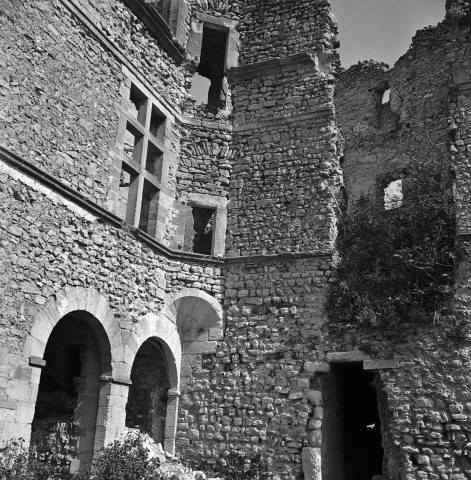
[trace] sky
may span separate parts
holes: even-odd
[[[339,23],[339,38],[341,45],[339,50],[342,66],[346,68],[359,61],[372,59],[385,62],[391,66],[406,52],[416,31],[426,26],[435,25],[445,17],[445,0],[330,0],[332,10]],[[197,75],[189,92],[197,98],[197,103],[206,102],[209,85],[209,81]]]
[[[341,45],[339,51],[343,68],[347,68],[360,60],[372,59],[385,62],[392,66],[407,51],[413,36],[417,30],[430,25],[435,25],[445,17],[445,0],[330,0],[332,11],[339,23],[339,38]]]

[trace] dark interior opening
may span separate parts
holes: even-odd
[[[146,160],[146,170],[157,177],[159,181],[161,181],[163,164],[163,152],[155,145],[149,140],[148,145]]]
[[[132,384],[129,391],[128,401],[126,407],[126,427],[131,428],[137,428],[141,431],[147,433],[158,443],[164,443],[165,435],[165,424],[168,396],[168,390],[170,386],[166,357],[161,345],[153,341],[146,341],[140,348],[135,358],[131,373]]]
[[[90,464],[93,457],[100,390],[100,376],[102,372],[102,360],[98,338],[92,326],[93,318],[84,311],[76,311],[66,315],[59,321],[50,334],[44,353],[45,364],[41,373],[32,427],[31,443],[38,449],[39,458],[49,463],[57,473],[65,474],[73,473],[82,466]]]
[[[226,89],[224,83],[226,53],[228,37],[228,31],[216,29],[205,25],[203,29],[203,36],[200,62],[197,71],[200,75],[209,79],[211,83],[208,94],[208,102],[207,107],[209,111],[214,113],[224,106],[226,98]]]
[[[136,163],[140,164],[142,152],[143,144],[144,140],[142,134],[129,122],[127,122],[126,130],[124,138],[124,153],[134,160]]]
[[[139,228],[150,235],[155,236],[157,229],[158,201],[159,203],[159,190],[147,180],[144,180],[144,184],[142,198]]]
[[[154,106],[152,109],[149,129],[152,135],[156,137],[162,142],[164,142],[165,136],[165,129],[166,119],[165,115],[161,112]]]
[[[214,215],[215,211],[212,209],[195,206],[192,209],[194,235],[193,240],[193,252],[206,255],[211,255],[212,250],[214,223]]]
[[[65,344],[67,326],[63,320],[56,327],[51,334],[44,356],[46,364],[41,374],[35,413],[33,422],[47,418],[55,418],[64,421],[71,421],[77,404],[78,395],[76,385],[76,378],[80,377],[82,368],[81,352],[85,345],[85,338],[78,336],[73,345],[71,339]],[[72,318],[68,321],[68,326],[73,329],[80,328],[81,320]]]
[[[132,83],[130,93],[131,111],[131,115],[135,117],[141,124],[145,124],[146,110],[146,103],[147,99],[145,95]]]
[[[337,367],[339,373],[342,377],[343,389],[343,469],[346,480],[370,480],[376,475],[382,475],[382,466],[384,453],[382,445],[381,426],[376,389],[373,385],[374,379],[374,373],[363,370],[361,363],[344,365]]]

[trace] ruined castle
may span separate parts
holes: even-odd
[[[129,427],[147,432],[169,452],[214,458],[226,451],[263,452],[277,479],[335,480],[379,477],[390,480],[465,480],[471,478],[471,343],[465,341],[471,308],[471,66],[470,1],[448,0],[445,20],[416,34],[409,51],[391,68],[367,61],[342,71],[336,54],[338,26],[327,0],[0,0],[0,439],[20,438],[45,445],[62,468],[74,472]],[[378,171],[400,183],[402,167],[412,160],[427,162],[431,144],[446,166],[454,198],[457,228],[453,315],[463,320],[463,341],[458,348],[445,339],[438,325],[405,325],[401,342],[382,331],[332,330],[325,310],[326,296],[336,280],[336,242],[343,196],[353,202],[375,190]],[[195,72],[211,80],[207,104],[198,106],[189,92]],[[381,101],[389,89],[390,101]]]

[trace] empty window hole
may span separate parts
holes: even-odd
[[[400,179],[390,183],[384,190],[384,204],[385,210],[389,210],[393,209],[398,208],[403,205],[403,184],[402,179]]]
[[[150,124],[149,129],[151,134],[158,138],[159,141],[163,142],[165,135],[165,124],[166,118],[157,108],[153,107],[152,110]]]
[[[158,202],[159,200],[159,191],[156,187],[146,180],[144,180],[144,184],[142,198],[139,228],[150,235],[155,236],[157,227]]]
[[[153,143],[149,141],[148,144],[146,160],[146,170],[157,177],[160,182],[161,177],[163,162],[163,152],[156,147]]]
[[[143,137],[128,121],[123,141],[124,145],[124,153],[135,161],[139,163],[141,158],[143,143]]]
[[[210,85],[208,89],[208,97],[207,104],[209,112],[215,112],[225,104],[226,92],[224,88],[224,82],[225,64],[228,35],[228,30],[221,30],[204,25],[200,64],[197,70],[198,74],[210,80]]]
[[[193,252],[206,255],[211,255],[212,251],[213,236],[215,211],[212,209],[201,207],[196,207],[192,207],[193,227],[194,234],[193,239]]]
[[[146,103],[147,99],[145,95],[132,83],[130,94],[130,99],[129,112],[132,117],[137,119],[141,124],[145,125],[146,109]]]

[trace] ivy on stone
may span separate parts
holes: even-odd
[[[453,204],[450,195],[444,185],[446,178],[436,165],[424,167],[414,163],[403,181],[404,189],[404,202],[399,208],[385,210],[384,205],[376,199],[362,198],[346,215],[340,230],[338,241],[339,262],[338,269],[338,281],[330,291],[327,308],[331,322],[358,325],[366,328],[373,327],[395,328],[405,323],[425,323],[436,322],[443,313],[450,295],[453,276],[455,225]],[[378,184],[384,184],[380,178]]]

